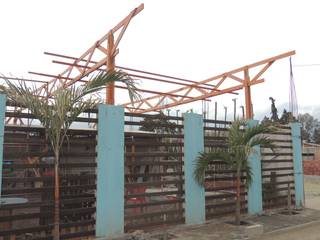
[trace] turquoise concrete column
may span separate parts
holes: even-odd
[[[2,183],[2,179],[3,161],[3,151],[4,133],[5,113],[6,109],[6,96],[2,94],[0,94],[0,203],[1,201]]]
[[[184,116],[184,163],[185,185],[185,218],[186,224],[201,224],[205,222],[205,191],[203,187],[199,186],[193,177],[193,173],[195,165],[195,161],[199,153],[200,152],[204,151],[204,139],[203,120],[201,115],[192,113],[185,113]]]
[[[301,130],[301,124],[296,122],[297,123],[291,123],[291,132],[292,138],[293,156],[294,172],[295,194],[295,204],[297,208],[301,208],[305,206],[304,197],[304,177],[303,170],[302,151]]]
[[[97,160],[97,182],[96,205],[96,237],[111,238],[123,234],[124,230],[124,111],[123,107],[118,106],[106,105],[100,104],[98,110],[98,127]]]
[[[249,155],[248,162],[252,172],[252,179],[251,184],[248,189],[248,213],[251,214],[258,214],[262,213],[263,209],[262,202],[262,183],[261,156],[261,151],[260,146],[255,146],[253,149],[252,153]],[[249,120],[246,126],[250,128],[256,126],[260,123],[256,120]]]

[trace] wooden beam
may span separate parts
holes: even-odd
[[[142,111],[134,111],[137,113],[144,113],[148,112],[157,111],[163,109],[169,108],[183,104],[185,104],[200,100],[204,100],[203,99],[212,97],[224,94],[230,92],[232,92],[240,90],[243,88],[243,84],[227,88],[222,91],[209,93],[205,95],[201,95],[196,97],[194,97],[191,99],[184,100],[183,102],[176,102],[164,105],[165,106],[156,106],[152,108],[147,109]],[[258,84],[264,82],[264,81],[265,80],[261,79],[257,81],[252,85]],[[128,107],[127,105],[123,105],[121,106]]]
[[[108,43],[107,66],[107,72],[111,73],[112,72],[114,71],[115,67],[115,57],[113,52],[114,50],[114,39],[113,34],[114,33],[110,32],[108,38]],[[108,85],[107,83],[106,99],[106,103],[112,105],[114,105],[115,101],[114,90],[114,83],[109,83]]]
[[[267,67],[266,65],[257,75],[258,77],[262,75],[271,65],[275,61],[295,54],[295,51],[291,51],[285,53],[250,64],[240,68],[235,69],[201,81],[196,85],[192,85],[188,87],[183,87],[167,92],[171,94],[175,94],[181,92],[188,92],[187,96],[191,96],[192,91],[190,91],[201,84],[212,84],[213,81],[219,81],[214,83],[215,86],[209,94],[203,94],[202,97],[207,98],[210,96],[220,95],[226,93],[230,93],[229,90],[234,88],[230,87],[225,89],[221,89],[221,84],[228,79],[236,80],[236,81],[242,83],[236,87],[238,91],[238,88],[240,85],[242,90],[244,88],[246,95],[246,99],[247,111],[246,115],[248,119],[252,118],[253,114],[251,103],[251,91],[250,86],[261,82],[263,81],[258,79],[250,82],[249,74],[249,70],[252,68],[258,67],[265,64],[270,65]],[[174,105],[168,104],[162,107],[162,109],[187,103],[192,102],[192,100],[188,99],[179,99],[181,100],[172,104]],[[143,102],[146,101],[150,102],[160,97],[162,95],[157,95],[149,97],[139,100]],[[247,71],[243,74],[247,77],[247,81],[237,77],[233,74],[239,73]],[[193,101],[202,100],[201,96],[197,97],[193,97]],[[153,111],[154,109],[159,110],[159,108],[151,108],[148,110]],[[125,103],[124,106],[128,106],[132,103]],[[235,81],[228,82],[234,84]],[[134,104],[138,103],[140,101],[136,101]],[[171,100],[168,97],[167,100]]]
[[[103,54],[108,55],[109,50],[101,45],[109,41],[109,34],[115,34],[119,29],[123,28],[119,35],[119,39],[115,40],[118,45],[131,19],[144,9],[144,5],[142,4],[136,8],[113,28],[110,31],[97,41],[86,51],[78,58],[74,60],[74,66],[70,66],[61,73],[57,74],[64,77],[68,77],[72,76],[76,73],[78,74],[72,80],[68,80],[62,81],[63,84],[60,83],[61,79],[54,78],[49,81],[50,86],[49,87],[49,96],[51,96],[54,91],[58,88],[63,87],[67,87],[82,79],[84,77],[93,72],[103,65],[107,64],[107,56],[102,59],[89,69],[79,69],[76,65],[81,61],[85,61],[87,67],[96,49],[99,49]],[[47,86],[43,85],[36,90],[37,93],[43,93],[43,89]],[[116,47],[114,47],[112,56],[115,56],[118,50]],[[81,73],[77,73],[78,71]]]
[[[249,120],[253,118],[252,109],[251,93],[250,84],[249,85],[250,81],[249,70],[247,67],[245,70],[244,68],[244,81],[243,85],[245,94],[245,104],[246,120]]]

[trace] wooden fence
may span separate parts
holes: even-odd
[[[209,219],[226,215],[235,214],[236,181],[235,172],[231,170],[222,162],[215,161],[210,164],[209,169],[206,173],[206,180],[205,189],[206,195],[205,199],[206,203],[206,218]],[[207,152],[215,148],[227,148],[226,141],[228,134],[228,129],[232,122],[205,120],[205,128],[204,126],[205,134],[205,151]],[[241,200],[241,212],[246,212],[247,208],[247,190],[244,184],[245,176],[241,176],[240,192]]]
[[[291,130],[290,126],[279,126],[277,132],[273,134],[267,136],[274,142],[275,148],[273,152],[269,149],[261,147],[262,163],[262,176],[263,182],[262,186],[263,190],[263,208],[266,209],[284,207],[288,205],[288,195],[292,195],[290,196],[293,206],[294,204],[295,191],[294,178],[293,153]]]
[[[184,223],[185,204],[184,193],[184,126],[182,117],[161,117],[153,131],[146,131],[146,123],[155,120],[159,120],[160,116],[125,113],[125,122],[125,231],[129,232],[138,229],[147,229],[166,226],[172,224]],[[31,115],[25,112],[7,112],[7,118],[11,118],[5,126],[4,143],[3,182],[1,199],[9,202],[0,204],[0,237],[11,237],[11,239],[52,239],[54,195],[53,179],[53,154],[42,127],[35,127],[36,122]],[[60,166],[61,188],[61,239],[81,239],[95,237],[96,173],[96,140],[97,132],[93,127],[98,121],[95,111],[78,118],[76,126],[87,129],[73,129],[68,132],[68,138],[63,147]],[[286,206],[289,188],[292,202],[294,201],[293,163],[290,127],[283,126],[277,133],[270,135],[277,146],[275,153],[262,147],[263,208],[267,209]],[[233,214],[235,210],[235,173],[227,169],[223,162],[215,162],[207,172],[205,189],[206,213],[206,219]],[[231,122],[204,120],[205,151],[218,147],[226,147],[227,130]],[[243,174],[241,186],[241,212],[247,212],[247,190],[244,184],[245,176]],[[15,116],[21,118],[32,126],[21,126],[13,125]]]

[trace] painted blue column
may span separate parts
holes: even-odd
[[[119,106],[106,105],[100,104],[98,110],[98,128],[97,163],[97,182],[96,205],[96,237],[112,238],[123,234],[124,230],[124,109]]]
[[[249,155],[248,162],[252,172],[252,179],[251,184],[248,189],[248,213],[251,214],[261,214],[263,210],[262,201],[262,180],[261,159],[261,151],[260,146],[255,146],[253,149],[252,153]],[[258,125],[260,123],[256,120],[249,120],[246,125],[250,128]]]
[[[301,124],[299,123],[291,123],[291,132],[292,138],[293,156],[294,172],[295,194],[295,202],[296,208],[301,208],[305,206],[304,195],[304,177],[303,170],[302,151],[301,130]]]
[[[4,133],[5,113],[6,109],[6,96],[2,94],[0,94],[0,203],[1,201],[2,183],[2,179],[3,161],[3,151]]]
[[[195,180],[193,176],[194,169],[195,165],[195,161],[199,153],[200,152],[204,151],[204,139],[203,120],[201,115],[192,113],[184,113],[184,163],[185,185],[185,218],[186,224],[201,224],[205,222],[205,192],[204,187],[199,186]]]

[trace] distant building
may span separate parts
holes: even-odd
[[[320,144],[310,143],[304,141],[303,144],[303,160],[320,160]]]

